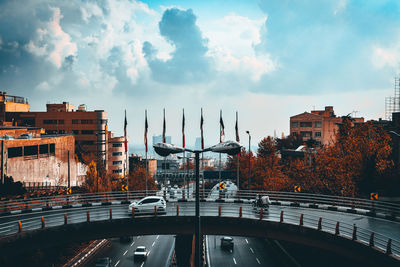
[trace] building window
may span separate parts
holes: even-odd
[[[114,152],[113,151],[112,156],[122,156],[122,152]]]
[[[57,120],[43,120],[43,124],[57,124]]]
[[[312,132],[306,131],[301,131],[300,133],[301,137],[312,137]]]
[[[38,155],[38,146],[36,145],[32,146],[25,146],[24,149],[24,156],[33,156]]]
[[[58,133],[61,134],[65,134],[65,130],[59,130]]]
[[[77,119],[73,119],[72,122],[72,124],[79,124],[79,120]]]
[[[122,147],[122,143],[115,143],[111,146],[114,147]]]
[[[80,141],[80,144],[83,145],[93,145],[94,143],[94,141]]]
[[[55,144],[53,143],[54,144],[50,144],[50,153],[51,155],[55,155]]]
[[[81,120],[81,124],[93,124],[93,120]]]
[[[113,161],[113,165],[121,165],[122,163],[122,161]]]
[[[315,132],[315,137],[321,137],[321,132]]]
[[[298,126],[298,122],[292,122],[292,127],[297,128]]]
[[[9,148],[8,149],[8,158],[21,157],[23,155],[22,152],[22,147],[11,147]]]
[[[319,121],[315,122],[315,128],[321,128],[321,123],[322,122]]]
[[[106,124],[107,122],[107,120],[105,119],[101,119],[97,121],[100,123],[98,124]]]
[[[119,169],[111,171],[115,174],[117,174],[122,173],[122,169]]]
[[[39,145],[39,154],[48,154],[49,150],[49,148],[48,144],[41,144],[43,145]]]
[[[83,130],[82,129],[81,134],[88,135],[93,135],[94,133],[94,131],[92,130]]]
[[[72,130],[73,134],[78,135],[79,134],[79,130]]]
[[[58,124],[64,124],[64,120],[58,120]]]
[[[312,122],[300,122],[300,127],[312,127]]]

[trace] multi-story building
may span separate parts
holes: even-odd
[[[158,143],[162,143],[163,142],[162,137],[162,135],[157,135],[159,136],[153,136],[152,139],[152,143],[153,145]],[[171,144],[171,136],[165,136],[166,142],[167,144]]]
[[[0,124],[3,125],[8,125],[5,123],[6,121],[6,112],[28,112],[29,110],[29,105],[26,99],[22,97],[16,96],[7,95],[6,91],[5,93],[0,91]],[[13,124],[13,120],[9,120],[8,126]]]
[[[87,111],[85,105],[80,105],[77,110],[74,110],[74,105],[70,104],[66,101],[61,104],[46,104],[47,110],[44,112],[29,112],[20,110],[16,111],[5,112],[5,118],[6,122],[14,122],[15,125],[36,127],[45,129],[46,134],[74,134],[75,138],[75,144],[76,152],[91,153],[100,157],[107,166],[106,158],[107,140],[107,114],[103,110]]]
[[[128,173],[126,162],[126,159],[127,155],[125,151],[124,142],[124,136],[120,137],[114,137],[114,133],[109,131],[108,134],[108,150],[107,154],[108,168],[108,173],[117,175],[121,177]]]
[[[15,181],[19,181],[25,184],[42,184],[62,186],[68,186],[68,180],[71,186],[79,185],[83,181],[78,181],[77,176],[77,166],[74,155],[75,145],[75,139],[72,134],[56,135],[47,135],[41,136],[40,131],[36,128],[29,128],[6,126],[0,127],[1,157],[1,177],[8,176],[12,176]]]
[[[306,112],[290,117],[290,135],[300,135],[304,141],[311,139],[315,140],[317,145],[329,145],[335,141],[335,135],[338,128],[338,123],[342,123],[342,118],[335,115],[333,108],[333,106],[326,106],[324,110],[314,110],[310,113]],[[365,118],[352,118],[354,123],[363,123]]]
[[[129,157],[129,172],[133,172],[134,171],[138,168],[146,168],[146,159],[143,159],[143,157],[138,155],[131,154]],[[157,171],[157,160],[155,159],[147,159],[147,164],[148,172],[150,176],[154,176],[154,175]]]

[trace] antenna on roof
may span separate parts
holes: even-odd
[[[353,113],[351,114],[354,114],[353,118],[354,118],[358,115],[356,114],[360,112],[355,110],[351,112]]]

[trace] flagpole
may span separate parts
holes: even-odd
[[[185,140],[184,129],[185,123],[184,110],[183,108],[183,112],[182,127],[182,144],[183,148],[185,148]],[[184,179],[183,184],[183,192],[185,192],[186,186],[186,178],[184,174],[183,176]],[[184,149],[183,153],[183,165],[181,166],[185,166],[186,154]],[[187,193],[187,198],[189,198],[189,191]],[[189,186],[188,185],[188,190],[189,190]],[[184,171],[184,168],[183,169]]]
[[[145,166],[146,170],[145,183],[145,194],[147,197],[148,189],[148,166],[147,149],[148,151],[147,144],[147,110],[145,110],[145,136],[146,144],[145,153]]]
[[[239,162],[240,153],[240,151],[237,155],[237,187],[239,191],[240,189],[239,176],[240,172],[239,171],[240,165],[239,167],[240,160]],[[235,141],[239,142],[238,127],[238,113],[236,110],[236,138],[237,140]]]
[[[221,121],[222,119],[222,110],[220,110],[220,144],[222,141],[222,131],[221,133],[222,129]],[[221,153],[219,153],[219,181],[221,181]]]
[[[125,132],[124,130],[125,140],[125,151],[126,157],[125,168],[124,172],[127,186],[127,197],[129,200],[129,182],[127,174],[128,155],[127,138],[126,134],[127,130],[126,131],[127,126],[126,109],[125,110],[125,120],[124,124]]]

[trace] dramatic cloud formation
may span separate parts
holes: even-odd
[[[391,95],[393,78],[400,70],[400,3],[395,0],[371,1],[348,0],[314,1],[273,0],[250,1],[238,0],[216,1],[185,1],[176,6],[176,1],[153,1],[123,0],[88,1],[76,0],[64,1],[42,0],[10,1],[0,1],[0,88],[10,94],[28,97],[33,110],[43,110],[46,102],[69,101],[74,104],[87,103],[90,109],[104,109],[109,113],[109,128],[121,132],[123,108],[127,108],[132,120],[128,125],[133,137],[142,136],[142,113],[145,108],[149,109],[149,118],[161,116],[162,107],[168,108],[171,118],[178,118],[182,103],[189,117],[197,118],[201,106],[210,119],[222,109],[226,110],[227,128],[236,108],[242,111],[242,126],[252,130],[256,139],[272,133],[274,129],[287,132],[289,116],[309,109],[313,106],[333,105],[339,114],[359,110],[363,116],[382,116],[385,95]],[[188,120],[188,138],[198,135],[198,124]],[[218,133],[218,121],[206,124],[212,133]],[[171,135],[178,135],[178,123],[171,125]],[[259,114],[275,114],[259,123]],[[155,126],[152,131],[158,135],[161,130]],[[382,103],[370,105],[380,97]],[[140,143],[140,139],[131,137],[134,143]]]
[[[143,46],[143,51],[148,62],[150,68],[152,72],[152,76],[156,81],[176,84],[189,82],[200,83],[210,78],[210,59],[206,57],[207,47],[207,40],[202,38],[202,34],[196,23],[196,17],[191,9],[185,11],[175,8],[165,10],[165,11],[159,24],[160,34],[174,46],[175,51],[171,53],[171,58],[164,61],[157,58],[157,51],[150,42],[145,42]]]

